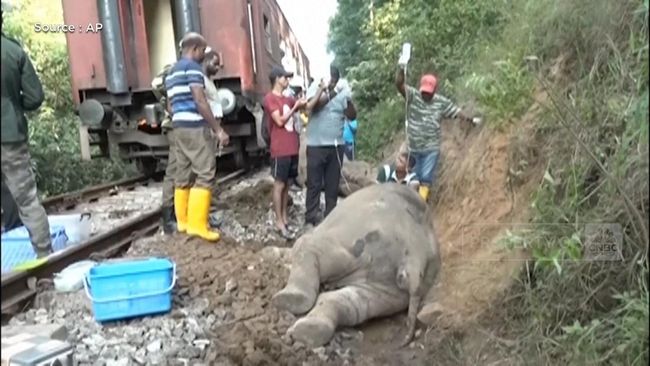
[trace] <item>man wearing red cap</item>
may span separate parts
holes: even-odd
[[[479,119],[469,117],[463,114],[459,107],[447,98],[436,93],[437,89],[437,80],[434,75],[426,74],[421,77],[419,90],[405,84],[404,64],[401,62],[396,78],[396,85],[400,93],[407,99],[407,137],[410,154],[415,160],[414,170],[420,183],[419,192],[423,200],[427,200],[433,183],[440,150],[440,123],[443,118],[457,118],[478,124]]]

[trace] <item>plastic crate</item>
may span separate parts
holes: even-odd
[[[15,267],[27,261],[34,260],[37,256],[32,246],[28,231],[24,226],[22,226],[1,234],[1,259],[2,273],[10,272]],[[53,250],[55,252],[65,249],[68,243],[68,238],[63,226],[55,225],[50,227],[50,231]]]
[[[131,318],[145,315],[165,313],[171,310],[172,300],[171,292],[176,282],[176,266],[174,262],[166,258],[150,258],[142,260],[134,260],[100,264],[91,268],[84,280],[84,286],[87,296],[92,302],[93,313],[96,321],[101,322]]]

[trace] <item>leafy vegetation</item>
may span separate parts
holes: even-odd
[[[346,72],[345,76],[351,80],[362,121],[367,120],[378,128],[366,129],[360,133],[358,143],[360,156],[371,161],[376,157],[377,148],[383,145],[385,136],[390,136],[402,126],[403,114],[393,110],[390,105],[399,105],[403,99],[399,98],[393,82],[397,70],[396,64],[403,42],[412,43],[412,59],[407,76],[407,82],[414,84],[423,71],[435,72],[444,82],[441,86],[441,92],[453,95],[454,86],[447,81],[461,77],[463,67],[476,53],[478,45],[475,41],[479,36],[496,32],[503,22],[503,16],[496,5],[503,1],[461,2],[450,0],[435,1],[419,0],[359,0],[340,0],[337,14],[330,22],[329,50],[335,53],[335,62]]]
[[[403,103],[392,83],[401,44],[408,41],[414,46],[408,81],[414,84],[421,73],[434,71],[442,81],[442,92],[461,102],[477,103],[490,128],[516,126],[534,103],[533,96],[543,95],[542,112],[534,119],[533,133],[548,167],[543,180],[532,198],[534,231],[512,233],[504,240],[510,245],[528,248],[535,263],[504,303],[501,322],[507,324],[505,338],[520,340],[513,350],[533,364],[607,364],[644,365],[648,363],[648,193],[648,1],[620,0],[504,0],[480,1],[460,0],[412,1],[339,0],[339,10],[331,22],[329,47],[352,83],[360,114],[359,152],[363,158],[373,160],[388,140],[403,128]],[[607,225],[620,230],[622,237],[619,247],[623,260],[582,260],[591,244],[585,239],[588,229]]]
[[[34,24],[63,24],[61,3],[56,1],[23,0],[9,12],[4,12],[3,33],[19,41],[29,55],[43,84],[46,99],[39,110],[29,115],[29,142],[39,193],[47,196],[77,190],[89,186],[121,178],[133,172],[131,168],[118,161],[104,160],[82,161],[80,157],[79,136],[78,132],[79,122],[78,118],[74,113],[71,90],[69,61],[64,33],[38,33],[34,31]]]

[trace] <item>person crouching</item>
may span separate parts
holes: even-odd
[[[419,190],[419,183],[417,179],[417,175],[411,171],[415,164],[415,160],[413,156],[410,156],[406,146],[402,145],[393,164],[386,164],[379,168],[377,179],[377,183],[387,183],[392,182],[406,185],[416,190]]]

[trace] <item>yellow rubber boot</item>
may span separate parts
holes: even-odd
[[[188,205],[190,193],[190,188],[176,188],[174,192],[174,200],[175,212],[177,224],[177,232],[183,233],[187,231],[188,221]]]
[[[430,190],[428,186],[421,185],[419,188],[419,193],[422,198],[426,203],[428,198]]]
[[[220,234],[209,229],[208,222],[209,210],[211,203],[211,192],[209,189],[201,188],[191,188],[189,196],[189,205],[188,210],[189,214],[188,218],[187,235],[196,236],[208,241],[218,241],[220,238]]]

